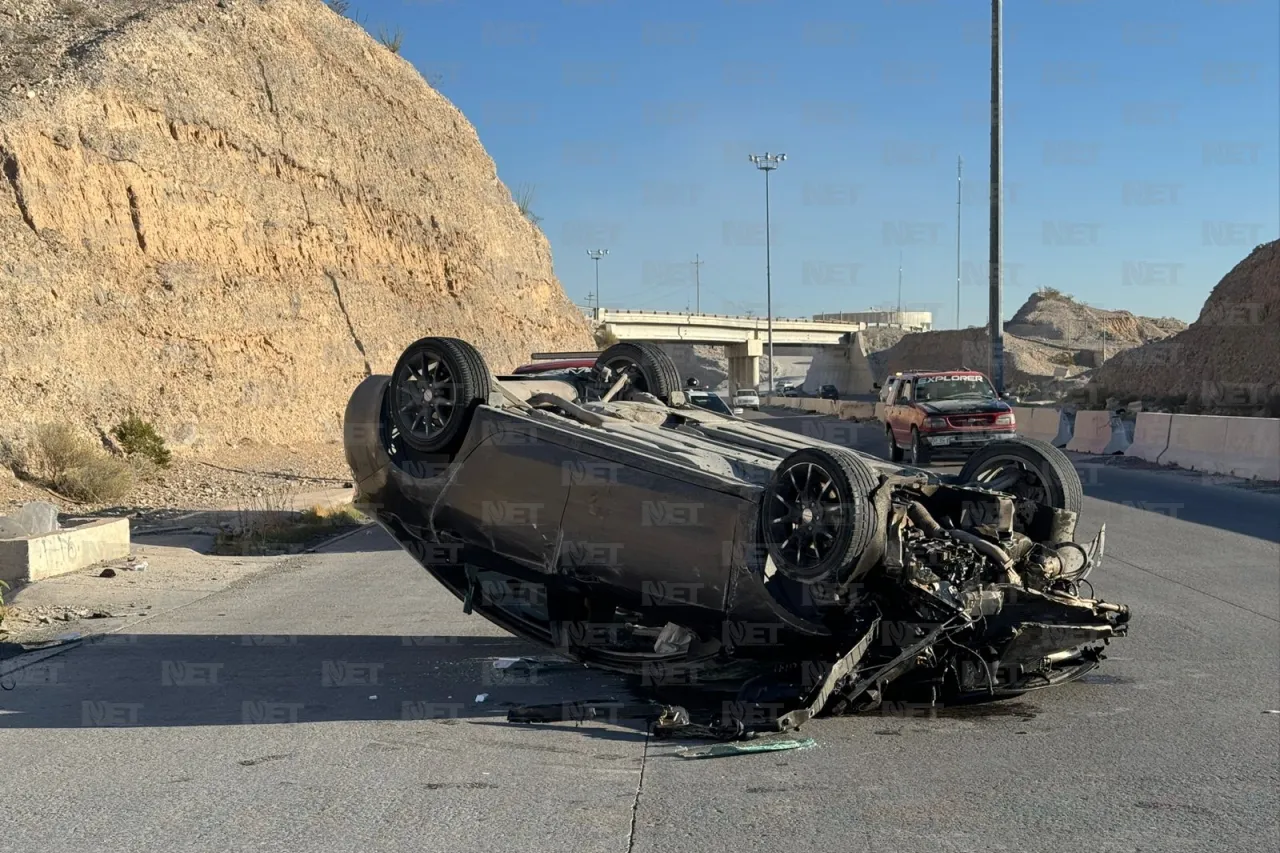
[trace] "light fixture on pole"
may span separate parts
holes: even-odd
[[[594,318],[598,321],[600,317],[599,273],[599,260],[609,253],[609,249],[590,249],[586,251],[588,255],[595,263],[595,309]]]
[[[761,155],[749,154],[749,159],[758,169],[763,171],[765,176],[766,238],[766,277],[767,297],[769,376],[770,387],[772,387],[775,368],[773,348],[773,320],[771,300],[771,250],[770,225],[769,173],[786,160],[786,154],[771,154],[767,152]]]

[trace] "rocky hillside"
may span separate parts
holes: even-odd
[[[1051,398],[1072,390],[1087,380],[1090,371],[1122,351],[1167,338],[1186,325],[1173,318],[1151,318],[1086,305],[1055,291],[1045,290],[1033,294],[1005,325],[1005,385],[1008,390],[1036,397]],[[989,336],[985,327],[908,334],[886,349],[869,353],[872,370],[878,379],[895,371],[907,369],[944,369],[961,365],[989,372]]]
[[[1211,292],[1197,320],[1179,334],[1118,354],[1093,374],[1093,385],[1099,395],[1162,402],[1175,406],[1181,401],[1198,410],[1253,412],[1275,409],[1275,398],[1280,396],[1280,240],[1260,245],[1223,277]]]
[[[463,336],[479,346],[495,369],[508,369],[536,350],[590,349],[590,327],[554,278],[548,241],[520,213],[469,122],[406,62],[318,0],[0,0],[0,322],[0,424],[52,420],[106,424],[133,408],[177,444],[213,447],[246,440],[280,444],[336,438],[347,394],[364,375],[390,370],[404,345],[427,334]]]
[[[1005,326],[1006,332],[1022,337],[1055,341],[1078,345],[1101,341],[1105,337],[1106,341],[1122,344],[1142,343],[1163,338],[1183,330],[1188,325],[1175,318],[1151,318],[1138,316],[1126,311],[1115,311],[1089,306],[1052,289],[1044,289],[1032,294]]]

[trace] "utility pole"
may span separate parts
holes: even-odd
[[[598,322],[600,318],[599,272],[599,262],[603,257],[609,253],[609,249],[588,249],[587,254],[595,263],[595,318]]]
[[[956,246],[956,293],[957,297],[956,312],[956,330],[961,328],[960,308],[961,300],[961,212],[962,190],[962,157],[958,156],[957,161],[957,223]]]
[[[692,262],[695,270],[695,295],[696,313],[700,313],[700,267],[704,262],[700,261],[700,255],[695,255],[695,261]]]
[[[898,271],[898,284],[897,307],[897,321],[900,326],[902,323],[902,274],[903,270],[902,261],[902,252],[900,249],[900,255]]]
[[[998,393],[1004,393],[1004,364],[1002,314],[1002,128],[1002,0],[992,0],[991,63],[991,111],[990,178],[989,269],[989,323],[991,378]]]
[[[777,168],[786,158],[786,154],[771,154],[767,152],[762,155],[749,155],[749,159],[758,169],[763,171],[765,176],[766,240],[766,277],[767,295],[769,376],[770,388],[772,388],[775,365],[773,347],[773,320],[771,300],[771,251],[769,185],[769,173]]]

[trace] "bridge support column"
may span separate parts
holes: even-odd
[[[760,362],[763,351],[763,342],[758,339],[750,339],[743,343],[726,345],[725,349],[729,364],[729,381],[731,394],[742,388],[757,390],[760,380]]]

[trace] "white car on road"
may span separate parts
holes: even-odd
[[[738,389],[733,396],[733,406],[743,408],[750,408],[759,411],[760,407],[760,399],[758,393],[755,389]]]

